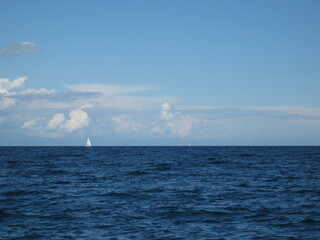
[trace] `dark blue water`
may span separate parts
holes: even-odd
[[[238,239],[320,239],[320,147],[94,147],[90,148],[78,147],[0,147],[0,239]]]

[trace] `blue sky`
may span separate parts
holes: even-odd
[[[95,145],[315,145],[320,144],[320,15],[320,1],[314,1],[136,1],[2,1],[0,11],[0,145],[83,145],[88,135]]]

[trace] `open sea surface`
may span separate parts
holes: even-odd
[[[264,239],[313,240],[320,239],[320,147],[90,147],[0,147],[0,239],[191,239]]]

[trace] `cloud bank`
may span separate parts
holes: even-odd
[[[143,125],[137,122],[131,120],[129,116],[125,115],[120,115],[112,118],[113,121],[115,125],[115,129],[117,133],[135,133],[140,131],[143,127]]]
[[[105,84],[73,84],[69,85],[65,85],[66,88],[76,91],[81,92],[94,92],[106,94],[110,95],[114,95],[130,93],[141,92],[153,90],[157,90],[159,88],[152,86],[125,86],[121,85]]]
[[[131,86],[100,84],[90,84],[68,85],[68,91],[40,88],[41,89],[24,88],[28,78],[24,76],[12,80],[7,78],[0,78],[0,111],[1,129],[18,127],[24,130],[20,134],[54,138],[66,136],[85,134],[91,136],[102,136],[106,138],[114,137],[126,139],[161,139],[163,141],[184,141],[206,139],[211,141],[219,139],[225,145],[230,144],[229,139],[244,143],[246,139],[268,139],[271,132],[277,141],[283,136],[290,136],[295,139],[294,131],[299,137],[299,130],[302,134],[315,135],[320,129],[320,109],[301,106],[228,106],[181,105],[180,99],[174,97],[162,96],[147,97],[138,93],[155,90],[155,87],[145,86]],[[247,140],[247,144],[257,143]]]
[[[74,109],[69,112],[69,118],[66,118],[63,113],[59,113],[52,116],[52,118],[48,120],[44,118],[38,118],[26,121],[22,125],[20,129],[37,131],[42,137],[62,137],[66,133],[72,133],[77,131],[85,127],[89,126],[90,122],[90,119],[87,113],[81,109]]]

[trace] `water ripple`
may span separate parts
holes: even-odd
[[[0,147],[0,239],[165,239],[218,239],[222,240],[245,239],[283,239],[316,240],[320,235],[320,176],[320,147],[93,147],[89,149],[80,147]]]

